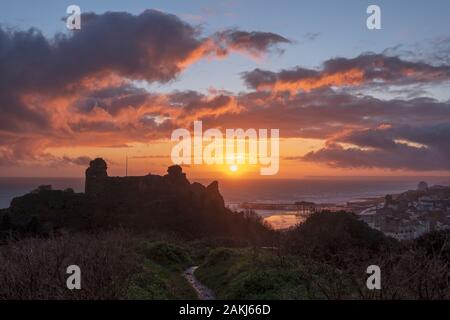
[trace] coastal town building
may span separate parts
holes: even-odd
[[[369,226],[382,232],[386,235],[394,238],[398,240],[412,240],[434,230],[450,229],[450,186],[434,186],[428,187],[427,183],[422,181],[418,185],[417,190],[411,190],[395,196],[387,195],[383,202],[378,203],[360,212],[359,216],[362,221],[366,222]]]

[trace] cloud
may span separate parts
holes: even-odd
[[[193,120],[203,120],[204,128],[279,128],[282,138],[305,138],[325,140],[327,147],[302,157],[301,161],[312,161],[334,166],[407,168],[406,158],[400,161],[398,157],[430,158],[443,163],[448,160],[445,156],[447,138],[435,132],[444,132],[443,128],[432,127],[437,123],[450,123],[450,103],[427,98],[386,100],[327,89],[314,90],[293,95],[283,92],[276,93],[257,91],[237,95],[221,91],[212,91],[208,95],[193,91],[176,91],[166,94],[150,93],[127,85],[86,92],[84,97],[58,103],[61,114],[50,130],[39,133],[23,135],[0,132],[1,149],[0,156],[4,165],[22,160],[51,161],[45,154],[46,148],[64,146],[127,146],[131,143],[167,139],[175,128],[191,128]],[[418,165],[411,161],[409,166],[418,170],[443,167],[429,160]],[[345,164],[346,155],[351,159]],[[421,132],[421,136],[413,136]]]
[[[291,43],[291,41],[277,34],[269,32],[249,32],[233,29],[215,33],[216,42],[223,46],[225,51],[229,50],[238,52],[247,53],[257,58],[269,51],[277,45],[284,43]],[[284,51],[278,49],[279,53]]]
[[[389,125],[400,126],[404,125],[419,126],[428,125],[443,122],[450,122],[450,102],[442,102],[429,98],[418,98],[406,100],[399,99],[393,100],[384,100],[369,96],[354,95],[349,93],[339,92],[329,89],[325,89],[308,92],[303,92],[294,96],[284,93],[254,92],[238,96],[237,101],[242,110],[238,115],[225,114],[215,120],[209,119],[209,124],[225,127],[237,127],[279,128],[283,137],[295,137],[321,139],[330,139],[347,131],[368,128],[376,128],[382,125]]]
[[[71,165],[85,166],[89,164],[90,158],[86,156],[68,157],[70,156],[55,156],[47,152],[46,151],[46,147],[50,145],[49,140],[37,139],[33,137],[25,138],[21,137],[19,138],[15,137],[7,138],[2,134],[0,137],[0,166],[26,165],[34,163],[40,165],[46,164],[52,167]]]
[[[252,56],[261,56],[288,40],[276,34],[261,32],[246,32],[235,29],[222,31],[208,36],[203,36],[200,29],[185,22],[173,15],[154,10],[147,10],[137,15],[124,12],[88,13],[82,15],[82,29],[68,34],[59,34],[47,39],[37,28],[24,31],[0,28],[0,133],[0,139],[8,142],[0,147],[0,163],[45,159],[46,147],[64,145],[71,141],[80,145],[122,145],[134,140],[153,138],[177,123],[194,116],[205,116],[233,112],[237,109],[233,98],[225,95],[198,96],[181,108],[170,105],[174,97],[158,94],[152,94],[135,86],[134,81],[154,82],[163,83],[176,79],[183,70],[200,59],[222,58],[233,52],[243,53]],[[164,122],[166,118],[178,118],[170,122]],[[119,131],[124,137],[118,137]],[[149,133],[143,134],[144,128]]]
[[[429,39],[426,39],[418,43],[408,44],[398,44],[392,47],[386,48],[382,53],[388,56],[401,56],[409,61],[424,61],[435,66],[444,65],[450,65],[450,36],[440,36]]]
[[[312,161],[336,167],[355,167],[425,170],[449,170],[450,158],[450,102],[422,97],[420,90],[403,99],[380,99],[337,88],[373,86],[399,86],[442,83],[449,81],[450,66],[407,60],[384,54],[363,54],[354,58],[336,58],[325,61],[320,69],[296,68],[275,72],[257,69],[243,74],[243,78],[250,91],[237,94],[223,90],[212,89],[205,93],[188,90],[165,93],[151,92],[136,86],[136,81],[164,83],[176,79],[183,70],[201,59],[222,58],[235,52],[257,58],[279,49],[279,44],[287,44],[291,41],[275,33],[227,29],[205,36],[199,30],[176,17],[157,11],[149,10],[137,15],[125,13],[84,14],[82,31],[47,39],[38,30],[18,31],[0,29],[0,71],[0,166],[34,163],[47,163],[52,166],[85,165],[90,158],[83,155],[78,157],[54,156],[47,150],[59,147],[130,147],[133,143],[167,139],[174,128],[189,128],[194,120],[203,120],[204,127],[233,128],[278,128],[283,138],[315,138],[326,146],[299,157],[300,161]]]
[[[445,82],[450,80],[450,66],[446,65],[435,66],[422,62],[412,62],[403,60],[398,57],[386,56],[382,54],[373,54],[367,53],[351,59],[345,58],[336,58],[325,61],[321,69],[317,70],[299,67],[292,69],[275,72],[258,69],[248,72],[243,73],[243,78],[247,86],[252,89],[273,91],[277,92],[282,91],[287,91],[295,94],[299,91],[310,91],[316,89],[328,87],[352,87],[366,85],[371,85],[375,86],[384,85],[401,85]]]
[[[303,35],[304,40],[309,41],[313,41],[320,37],[321,35],[321,33],[317,32],[308,32]]]
[[[120,148],[118,149],[125,148],[132,148],[132,146],[124,143],[125,144],[120,144],[112,145],[100,146],[103,148],[114,148],[112,149]]]
[[[51,127],[27,132],[16,131],[10,132],[4,130],[0,131],[0,165],[11,165],[15,163],[34,161],[48,162],[52,164],[62,162],[56,159],[52,159],[46,156],[47,148],[80,146],[97,147],[129,147],[130,143],[137,142],[146,142],[159,139],[167,139],[175,128],[192,126],[193,121],[198,119],[217,118],[227,113],[236,114],[240,112],[236,97],[219,91],[213,94],[203,94],[193,91],[177,91],[167,94],[149,93],[143,90],[125,86],[119,86],[87,92],[72,99],[64,99],[53,102],[50,108],[55,108]]]
[[[428,98],[384,100],[368,96],[358,96],[328,89],[300,93],[294,96],[285,93],[253,92],[239,96],[238,103],[244,109],[237,115],[225,114],[216,119],[205,119],[204,127],[279,128],[282,138],[302,138],[317,139],[324,147],[302,156],[292,157],[285,159],[321,163],[328,166],[346,168],[368,168],[407,169],[420,171],[439,170],[450,170],[450,101],[443,102]]]
[[[82,16],[83,28],[79,31],[68,34],[58,34],[52,39],[45,38],[40,31],[34,29],[19,31],[0,29],[0,106],[4,115],[1,126],[15,131],[26,128],[44,127],[50,125],[48,111],[37,104],[33,106],[26,100],[39,94],[40,98],[76,94],[86,89],[93,90],[120,86],[132,80],[144,80],[148,82],[167,82],[176,78],[183,69],[202,58],[226,56],[230,51],[244,52],[252,55],[260,55],[281,43],[288,42],[284,37],[271,33],[228,30],[206,37],[202,37],[200,30],[179,19],[177,16],[154,10],[147,10],[138,15],[121,12],[107,12],[103,14],[87,13]]]
[[[303,156],[301,160],[320,162],[336,167],[353,168],[376,168],[405,169],[425,171],[430,170],[450,170],[450,146],[448,142],[450,138],[450,122],[418,127],[411,126],[387,127],[383,128],[353,131],[336,139],[320,150],[310,152]],[[344,147],[341,143],[353,144],[349,147]]]
[[[87,166],[91,160],[91,158],[86,156],[73,157],[63,156],[63,157],[59,159],[62,164],[70,164],[80,166]]]
[[[224,114],[237,114],[242,110],[237,103],[235,96],[221,93],[214,95],[206,95],[193,91],[184,91],[182,92],[175,92],[167,96],[169,105],[183,112],[178,114],[178,118],[185,119],[184,122],[190,122],[196,119],[200,119],[206,117],[218,117]]]
[[[221,91],[212,91],[209,95],[190,90],[184,91],[175,91],[165,94],[150,93],[142,89],[126,86],[120,86],[91,92],[73,102],[69,109],[73,116],[70,122],[70,127],[76,131],[120,131],[125,132],[132,127],[137,130],[143,129],[148,130],[152,127],[160,131],[164,128],[170,130],[177,126],[191,125],[193,120],[209,117],[218,117],[226,113],[235,114],[240,112],[241,108],[237,103],[237,99],[234,95]]]

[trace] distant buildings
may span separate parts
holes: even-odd
[[[359,213],[360,219],[366,222],[369,226],[382,232],[388,236],[401,240],[411,240],[419,237],[424,234],[434,230],[450,229],[450,186],[436,186],[428,187],[427,183],[422,181],[418,185],[417,190],[411,190],[403,193],[395,197],[388,195],[385,197],[385,201],[366,209]]]

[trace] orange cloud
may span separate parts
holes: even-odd
[[[412,84],[417,84],[442,83],[450,81],[450,66],[446,65],[436,66],[421,62],[412,62],[403,60],[397,57],[391,57],[380,54],[363,54],[357,57],[349,59],[345,58],[336,58],[325,61],[321,70],[317,70],[298,67],[292,69],[275,72],[265,70],[257,69],[243,74],[243,78],[246,84],[249,88],[260,90],[267,90],[277,92],[287,91],[291,93],[295,93],[301,91],[310,91],[316,89],[328,87],[338,87],[368,85],[366,86],[395,85],[400,86]]]
[[[291,81],[286,80],[286,81],[280,79],[273,83],[260,84],[257,88],[259,90],[266,90],[278,92],[287,91],[294,94],[301,90],[308,92],[314,89],[325,87],[340,86],[338,87],[347,86],[354,86],[362,84],[364,80],[364,75],[363,71],[353,67],[352,69],[341,72],[330,74],[322,74],[319,76],[309,77]]]

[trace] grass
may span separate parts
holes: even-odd
[[[302,273],[297,263],[293,261],[285,261],[281,263],[277,256],[270,252],[260,249],[239,249],[219,248],[212,251],[203,264],[197,269],[195,274],[202,282],[214,290],[219,299],[305,299],[309,298],[308,289],[306,283],[302,278]]]
[[[46,239],[34,238],[9,241],[0,246],[0,299],[197,299],[196,293],[181,273],[190,266],[200,265],[195,274],[200,281],[214,291],[218,299],[403,299],[446,298],[448,294],[448,254],[442,251],[448,238],[446,234],[433,236],[431,240],[424,238],[418,248],[410,247],[408,252],[388,252],[384,255],[370,256],[365,260],[361,251],[345,248],[335,254],[340,260],[319,258],[315,255],[284,252],[284,256],[279,256],[278,252],[249,247],[244,248],[228,247],[218,241],[200,240],[188,242],[166,235],[152,234],[136,236],[120,230],[97,234],[66,234]],[[385,271],[384,276],[383,291],[376,295],[366,288],[366,267],[372,263],[379,264]],[[82,271],[82,290],[66,290],[66,269],[69,264],[78,264]],[[435,252],[440,252],[438,256],[430,256]]]
[[[195,292],[183,276],[182,272],[193,263],[189,253],[189,248],[181,245],[164,241],[156,241],[152,242],[144,241],[138,244],[136,251],[140,257],[140,271],[131,276],[128,286],[128,299],[159,299],[163,300],[170,299],[196,299],[197,297]]]
[[[128,299],[148,300],[159,299],[157,300],[178,299],[196,299],[197,297],[195,292],[182,275],[181,273],[165,267],[145,258],[141,271],[131,276],[128,291]]]

